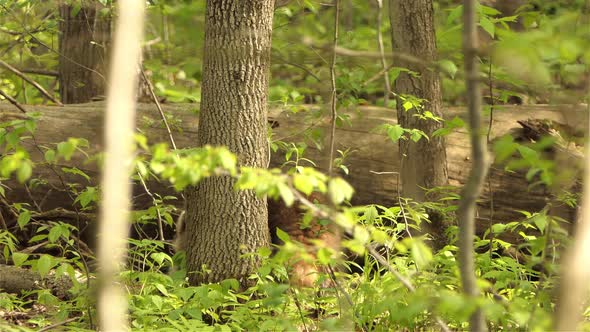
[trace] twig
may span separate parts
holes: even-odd
[[[464,293],[471,298],[477,298],[480,294],[475,273],[474,256],[475,211],[477,199],[481,192],[489,166],[485,140],[482,135],[481,122],[481,92],[478,87],[479,79],[479,64],[477,56],[477,37],[475,0],[464,0],[463,5],[464,28],[463,33],[463,47],[466,82],[466,90],[470,129],[471,151],[473,163],[467,182],[463,188],[457,213],[459,222],[459,238],[458,242],[459,250],[458,254],[461,279]],[[481,332],[486,330],[485,319],[482,309],[478,306],[470,318],[470,331]]]
[[[0,225],[1,225],[3,230],[8,230],[8,228],[4,217],[0,208]]]
[[[140,62],[139,67],[142,77],[144,81],[147,85],[151,96],[161,116],[167,131],[172,148],[175,150],[177,149],[172,133],[164,113],[160,103],[156,96],[151,82],[148,78],[144,70],[143,66]]]
[[[74,321],[80,318],[78,317],[74,317],[72,318],[66,319],[66,320],[55,323],[51,325],[49,325],[38,330],[38,332],[41,332],[48,331],[55,328],[62,326],[66,324]]]
[[[434,69],[447,75],[451,77],[453,73],[450,73],[447,69],[436,62],[427,61],[417,57],[404,53],[400,52],[396,52],[392,53],[386,52],[382,54],[378,52],[366,51],[361,51],[353,50],[341,47],[336,47],[334,50],[335,53],[342,56],[355,57],[361,57],[371,59],[381,59],[382,57],[389,58],[403,62],[417,65]]]
[[[19,216],[19,214],[17,213],[15,208],[10,204],[6,201],[4,197],[0,195],[0,202],[6,206],[8,210],[12,215],[14,218],[18,218]]]
[[[55,77],[59,77],[59,73],[56,71],[48,70],[37,68],[17,68],[23,73],[33,74],[37,75]]]
[[[494,111],[495,103],[493,89],[492,64],[492,60],[491,55],[489,59],[488,74],[488,82],[490,103],[490,107],[489,122],[486,137],[488,146],[491,142],[491,134],[493,125],[494,115]],[[490,239],[489,243],[490,247],[489,253],[491,259],[492,258],[493,250],[493,243],[495,235],[492,229],[494,217],[494,192],[493,192],[491,175],[488,175],[487,180],[490,203],[490,214],[489,229]]]
[[[401,198],[401,187],[400,189],[401,180],[400,176],[401,176],[399,172],[388,172],[390,171],[382,172],[370,171],[371,173],[379,175],[386,174],[393,174],[397,176],[396,182],[397,200],[400,208],[400,212],[404,221],[406,233],[408,234],[409,238],[413,238],[409,228],[409,225],[403,204]]]
[[[5,91],[0,90],[0,96],[4,97],[6,99],[23,113],[25,113],[26,115],[27,112],[22,105],[19,104],[18,101],[9,95],[4,92]]]
[[[383,11],[383,0],[376,0],[378,6],[377,23],[377,36],[379,51],[381,55],[381,64],[384,72],[383,76],[384,80],[384,87],[385,91],[384,96],[384,106],[388,107],[389,96],[391,88],[390,86],[389,75],[388,71],[386,70],[388,67],[386,61],[382,33],[381,31]]]
[[[354,305],[349,293],[341,286],[336,277],[333,269],[332,266],[328,265],[328,270],[330,278],[334,284],[335,287],[337,291],[343,295],[347,303],[348,307],[349,310],[353,312],[353,314],[356,318],[359,321],[363,321],[362,320],[358,313],[353,310],[353,305]],[[369,329],[364,322],[361,327],[362,331],[366,332],[370,330]]]
[[[57,208],[50,210],[46,211],[32,214],[32,218],[41,219],[47,219],[68,218],[82,220],[89,222],[95,220],[95,214],[89,213],[84,213],[76,211],[71,211],[60,207],[61,208]]]
[[[416,290],[412,284],[410,280],[409,280],[404,277],[392,267],[389,263],[380,253],[376,251],[374,247],[369,245],[367,249],[369,252],[379,263],[387,268],[389,272],[393,274],[410,292],[414,293]],[[437,315],[434,315],[435,321],[443,331],[447,332],[451,331],[447,324]]]
[[[309,69],[303,65],[287,61],[287,60],[279,56],[275,55],[273,57],[280,61],[284,64],[292,66],[300,69],[304,71],[309,75],[315,79],[319,82],[322,80]]]
[[[42,242],[29,247],[27,247],[17,252],[20,252],[18,253],[30,254],[34,252],[38,249],[50,243],[48,242],[50,241],[44,241]]]
[[[4,61],[0,59],[0,65],[4,67],[15,74],[20,77],[27,82],[32,85],[45,96],[57,105],[59,106],[63,106],[63,104],[46,91],[43,87],[33,80],[29,78],[23,73],[17,69],[13,67]]]
[[[25,192],[26,190],[27,195],[29,198],[33,203],[37,210],[37,211],[41,212],[42,211],[41,207],[34,198],[31,191],[30,190],[29,186],[26,184],[24,184]]]
[[[333,162],[334,154],[335,136],[337,113],[337,104],[336,77],[335,69],[336,61],[336,53],[338,38],[339,28],[339,24],[340,0],[334,0],[335,12],[334,20],[334,24],[333,47],[334,51],[331,58],[330,70],[331,84],[331,124],[328,169],[328,176],[331,177],[333,173]]]
[[[162,218],[158,205],[156,198],[154,196],[148,188],[147,185],[140,172],[136,172],[143,187],[145,191],[151,198],[153,203],[156,208],[156,210],[158,221],[159,236],[161,241],[165,241],[164,234]]]
[[[305,322],[305,318],[303,314],[303,310],[301,306],[301,304],[297,295],[294,291],[292,291],[294,302],[298,311],[305,332],[309,332],[309,330]]]
[[[361,84],[362,87],[364,87],[376,80],[378,79],[386,73],[395,66],[395,64],[391,64],[384,68],[377,73]]]

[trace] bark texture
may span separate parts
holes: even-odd
[[[274,1],[243,0],[239,1],[223,0],[207,0],[206,16],[205,51],[204,57],[201,110],[197,143],[201,145],[224,145],[237,154],[239,164],[245,166],[266,167],[268,162],[267,121],[267,92],[269,75],[271,40]],[[245,286],[248,277],[256,268],[258,263],[255,259],[241,257],[269,244],[266,199],[257,197],[252,191],[235,191],[233,180],[228,177],[215,177],[207,179],[195,187],[187,190],[186,228],[188,237],[187,262],[188,271],[196,272],[189,275],[190,284],[219,281],[228,278],[236,278]],[[202,274],[203,266],[208,272]]]
[[[59,62],[59,72],[60,94],[62,103],[67,104],[89,102],[94,96],[105,95],[106,85],[105,74],[107,67],[107,53],[110,39],[111,27],[111,19],[110,14],[104,15],[100,11],[103,7],[99,1],[81,1],[82,8],[76,13],[72,6],[62,3],[59,9],[61,19],[60,23],[59,48],[60,55]]]
[[[431,139],[421,139],[416,143],[411,140],[399,140],[400,147],[399,151],[401,162],[402,196],[419,201],[424,201],[424,188],[432,188],[438,186],[446,185],[448,181],[447,160],[444,137],[432,137],[433,132],[444,125],[432,120],[420,119],[414,115],[419,113],[430,112],[434,115],[442,118],[442,100],[440,80],[436,72],[415,64],[400,62],[395,66],[404,67],[419,74],[419,76],[412,75],[402,72],[395,82],[394,91],[397,95],[397,107],[398,123],[404,128],[420,129]],[[418,0],[412,1],[390,0],[390,21],[392,29],[392,38],[393,52],[403,52],[428,61],[437,61],[436,40],[433,18],[433,7],[432,0]],[[408,111],[404,111],[402,98],[406,95],[412,95],[418,98],[424,99],[423,109],[418,110],[413,108]]]
[[[41,289],[47,289],[51,290],[51,293],[60,299],[71,299],[71,293],[68,293],[72,286],[72,281],[67,276],[56,276],[54,273],[43,277],[38,273],[31,270],[9,265],[0,265],[0,289],[6,293],[21,294],[21,292],[28,292]]]

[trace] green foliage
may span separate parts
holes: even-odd
[[[178,212],[173,203],[176,197],[153,195],[151,207],[133,213],[133,229],[138,238],[129,240],[128,264],[120,275],[129,299],[131,327],[138,331],[195,331],[366,330],[371,331],[436,330],[438,318],[455,330],[466,330],[469,316],[479,305],[483,310],[491,330],[520,330],[543,331],[550,329],[561,249],[568,244],[568,221],[549,215],[550,205],[539,211],[522,211],[523,218],[506,223],[494,223],[476,239],[476,272],[483,295],[472,301],[462,294],[458,268],[457,227],[453,225],[458,195],[447,188],[429,188],[440,200],[420,204],[402,199],[396,206],[371,205],[349,206],[355,189],[341,178],[330,178],[309,166],[317,166],[308,154],[310,147],[323,151],[326,133],[315,125],[325,119],[331,94],[324,50],[331,42],[334,8],[315,0],[293,1],[275,11],[272,53],[272,71],[269,95],[270,106],[286,115],[307,111],[307,125],[297,142],[270,133],[270,148],[284,157],[283,171],[240,167],[235,156],[225,147],[172,150],[164,144],[149,145],[145,136],[137,135],[134,181],[156,180],[169,183],[178,191],[214,175],[233,177],[236,190],[251,190],[261,196],[282,200],[289,206],[301,204],[302,196],[317,192],[328,195],[328,205],[306,202],[302,228],[315,218],[323,223],[332,222],[348,235],[341,243],[344,257],[320,241],[304,245],[281,230],[276,234],[285,244],[257,251],[262,265],[251,277],[254,285],[244,291],[236,279],[196,286],[187,286],[184,253],[170,254],[169,244],[148,233],[150,228],[171,227]],[[0,306],[6,323],[0,323],[1,331],[30,331],[61,322],[65,331],[93,331],[94,307],[92,253],[84,249],[78,224],[82,213],[93,213],[100,201],[101,190],[91,175],[78,168],[62,166],[75,159],[100,164],[101,156],[88,156],[89,142],[78,137],[40,146],[34,142],[38,115],[28,114],[0,124],[0,193],[3,217],[12,216],[15,224],[0,230],[0,244],[4,263],[33,270],[43,276],[62,276],[73,282],[67,299],[59,298],[45,287],[21,294],[0,293]],[[488,6],[477,7],[483,43],[480,53],[482,79],[493,103],[509,103],[512,97],[575,101],[582,100],[581,93],[562,96],[563,88],[581,89],[588,74],[590,38],[582,1],[532,1],[509,17]],[[204,38],[205,1],[150,0],[144,64],[158,95],[172,102],[199,102],[202,77],[202,42]],[[56,71],[59,56],[46,47],[57,45],[59,17],[49,1],[0,1],[0,42],[3,60],[24,67],[30,65]],[[347,108],[362,104],[392,107],[399,102],[404,111],[414,110],[419,120],[445,123],[434,135],[447,135],[466,126],[461,118],[442,120],[428,111],[428,101],[405,94],[385,104],[380,62],[341,56],[336,61],[337,126],[348,126],[352,120]],[[461,44],[462,8],[449,1],[435,2],[439,59],[435,68],[441,72],[446,103],[461,103],[464,93]],[[16,179],[25,189],[48,183],[34,173],[40,165],[76,181],[62,184],[77,210],[75,221],[62,217],[48,221],[36,205],[6,201],[7,180]],[[550,138],[525,145],[508,136],[495,141],[496,161],[511,171],[526,170],[525,177],[534,185],[553,186],[560,171],[546,153],[557,142]],[[355,50],[376,51],[375,5],[370,1],[351,1],[352,8],[344,10],[339,46]],[[11,72],[3,71],[0,89],[22,103],[42,104],[44,96]],[[447,232],[448,244],[436,251],[429,247],[429,234],[423,233],[432,211],[439,212],[452,223]],[[311,290],[293,287],[292,272],[297,261],[317,267],[318,282]],[[392,141],[430,139],[423,131],[386,123],[377,128]],[[394,65],[386,73],[393,83],[402,71],[418,81],[420,74]],[[334,166],[348,175],[347,158],[353,151],[340,151]],[[577,194],[563,189],[556,198],[569,206],[576,206]],[[27,144],[37,145],[44,160],[33,162]],[[386,50],[391,48],[387,21],[381,28]],[[35,77],[42,86],[52,86],[53,78]],[[81,2],[74,0],[71,15],[79,11]],[[173,128],[181,120],[167,117]],[[154,120],[143,118],[141,124],[152,125]],[[114,2],[100,1],[110,7]]]

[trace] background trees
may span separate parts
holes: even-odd
[[[60,2],[59,10],[59,32],[58,36],[59,46],[59,64],[58,68],[59,80],[59,92],[62,103],[67,104],[89,102],[93,97],[105,95],[106,87],[106,74],[111,36],[111,14],[101,2],[90,1],[75,3]]]
[[[588,81],[588,33],[583,3],[521,2],[526,7],[506,9],[493,1],[470,7],[484,45],[476,50],[460,51],[463,7],[452,1],[389,3],[342,1],[341,31],[333,48],[335,8],[318,1],[294,1],[276,6],[274,18],[270,4],[217,0],[188,2],[165,0],[149,2],[143,65],[153,81],[157,99],[167,101],[163,106],[139,106],[134,166],[133,230],[127,264],[119,279],[128,291],[131,327],[139,330],[202,329],[288,330],[301,329],[419,330],[481,328],[481,317],[491,329],[550,329],[556,302],[551,292],[557,281],[561,249],[569,245],[569,221],[574,221],[581,169],[560,160],[581,161],[587,116],[584,103]],[[34,282],[25,287],[30,293],[0,297],[7,317],[34,328],[66,325],[73,329],[93,329],[95,314],[86,290],[92,289],[94,255],[86,225],[94,222],[102,188],[96,181],[101,159],[101,104],[61,107],[29,104],[59,104],[53,95],[64,96],[54,83],[65,58],[58,53],[61,15],[90,23],[92,2],[72,0],[61,3],[72,10],[60,13],[45,3],[22,1],[0,4],[2,71],[0,94],[12,104],[0,104],[0,245],[9,269],[0,268],[0,274],[16,271]],[[351,268],[334,269],[334,247],[283,231],[275,234],[285,245],[269,250],[264,195],[291,205],[297,234],[313,233],[314,227],[331,222],[351,234],[340,246],[357,257]],[[470,156],[466,135],[485,140],[497,156],[476,211],[475,239],[463,203],[457,215],[460,188],[476,159]],[[485,131],[465,129],[464,109],[447,106],[465,104],[465,79],[483,85]],[[171,254],[168,243],[183,201],[179,192],[186,188],[187,208],[188,272],[182,268],[182,254]],[[308,264],[318,273],[316,289],[297,289],[290,278],[293,262]],[[354,189],[340,177],[329,178],[309,166],[320,165],[334,152],[336,173],[355,185]],[[416,181],[444,177],[442,138],[447,140],[449,187]],[[445,120],[435,116],[437,74],[441,80]],[[407,147],[402,164],[415,159],[415,173],[403,174],[396,146]],[[63,275],[68,282],[61,293],[52,288],[36,289],[40,281],[60,281]],[[567,100],[572,108],[536,105],[510,106],[506,104]],[[434,234],[424,226],[437,215],[451,224]],[[439,236],[441,248],[430,248],[416,230]],[[337,105],[329,105],[332,89],[328,58],[333,58]],[[391,12],[393,20],[376,29],[379,10]],[[385,98],[384,74],[394,83],[394,99]],[[101,1],[100,17],[112,15],[113,3]],[[319,191],[326,204],[316,204],[305,197]],[[558,175],[570,173],[573,185],[561,186]],[[333,109],[337,127],[333,138],[329,129]],[[265,170],[270,145],[271,164],[283,170]],[[402,188],[388,173],[401,171]],[[567,213],[556,217],[554,205],[566,207]],[[265,127],[268,102],[273,130]],[[378,34],[389,34],[393,28],[393,38],[379,41]],[[462,261],[462,280],[456,274],[458,259]],[[90,83],[78,85],[96,94]],[[456,220],[462,220],[459,243]],[[209,274],[194,273],[206,265]],[[270,58],[270,84],[265,74]],[[94,45],[98,39],[82,42],[83,46]],[[474,291],[473,284],[481,286],[481,296]],[[328,151],[331,140],[337,151]],[[397,123],[395,109],[402,109]],[[475,203],[475,195],[463,195]]]

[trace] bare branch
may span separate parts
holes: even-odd
[[[32,85],[38,90],[46,97],[56,104],[56,105],[63,106],[63,104],[46,91],[43,87],[36,82],[29,78],[27,76],[17,69],[13,67],[4,61],[0,59],[0,65],[4,67],[15,74],[20,77],[27,82]]]
[[[160,103],[156,96],[151,82],[147,76],[145,72],[142,64],[140,62],[139,66],[142,78],[147,85],[152,99],[156,106],[161,116],[167,131],[171,145],[175,151],[177,148],[172,133]]]
[[[39,68],[17,68],[23,73],[32,74],[37,75],[55,77],[59,77],[59,73],[57,71],[47,70]]]
[[[18,101],[11,96],[5,93],[4,91],[0,90],[0,96],[4,97],[7,100],[22,112],[26,114],[27,113],[23,106],[18,103]]]

